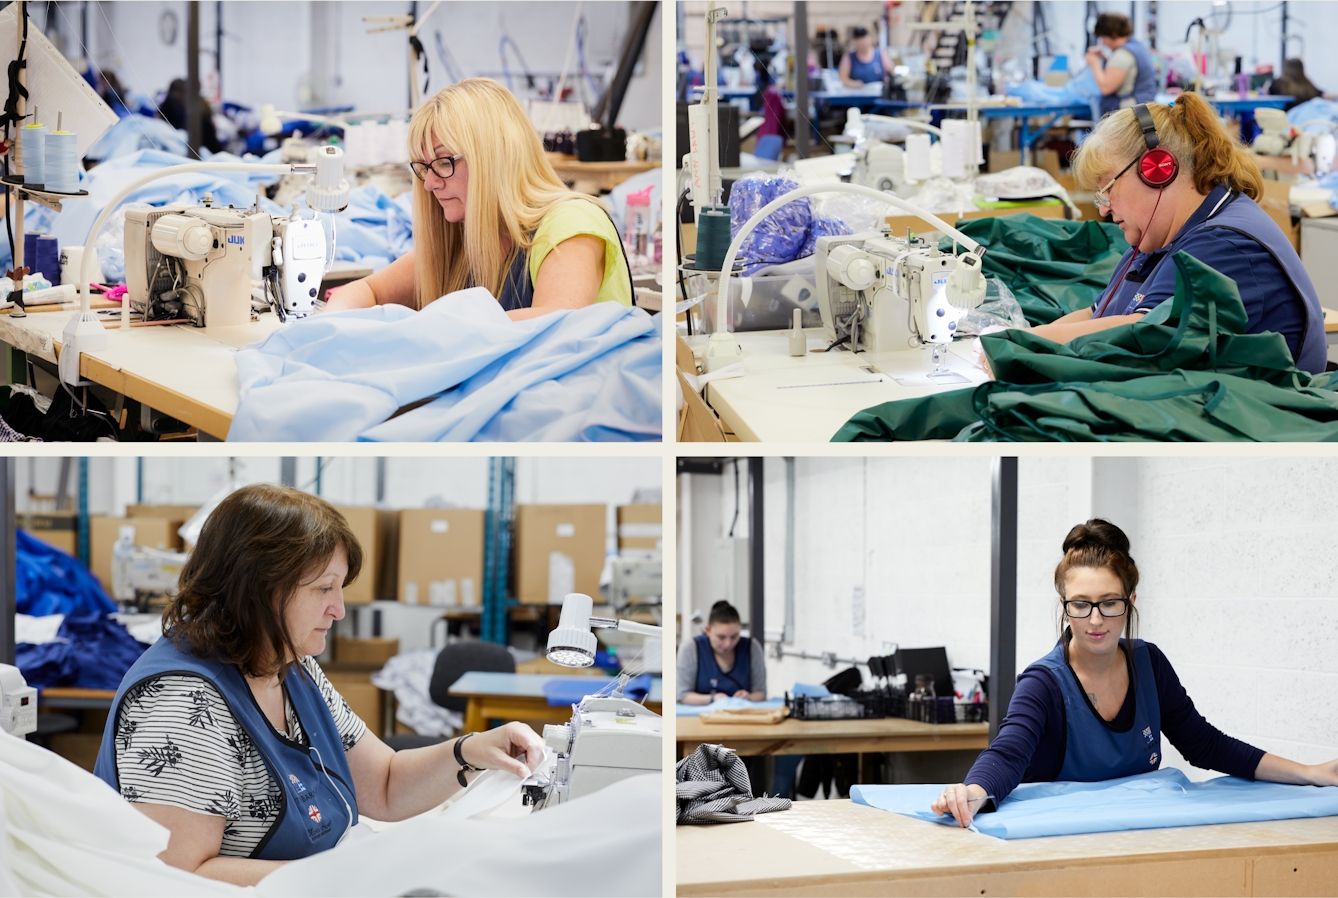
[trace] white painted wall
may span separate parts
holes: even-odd
[[[368,29],[385,23],[363,23],[363,16],[405,15],[409,2],[315,2],[226,0],[221,4],[224,35],[221,55],[223,98],[249,106],[271,103],[285,110],[349,104],[362,111],[397,111],[408,107],[408,42],[403,31],[368,34]],[[428,55],[430,92],[448,84],[446,67],[437,49],[436,34],[454,58],[459,77],[488,76],[504,82],[499,44],[504,34],[513,38],[532,73],[556,79],[564,66],[578,6],[576,2],[482,2],[447,0],[425,22],[419,34]],[[127,88],[150,95],[165,90],[172,79],[186,76],[186,3],[179,0],[121,0],[89,4],[88,52],[100,66],[114,69]],[[637,73],[627,91],[619,122],[629,129],[660,131],[663,7],[656,13]],[[588,0],[581,7],[587,24],[585,47],[587,67],[597,81],[616,66],[629,23],[629,5],[619,0]],[[67,56],[79,55],[80,3],[60,3],[48,30],[60,30]],[[200,3],[201,73],[214,70],[216,3]],[[523,98],[529,94],[513,49],[508,51],[515,92]],[[179,25],[174,43],[166,44],[159,30],[164,13],[174,14]],[[31,4],[32,16],[39,27],[46,24],[45,5]],[[576,54],[567,83],[576,82]],[[420,13],[431,4],[418,2]]]
[[[1050,650],[1058,634],[1053,576],[1063,538],[1072,525],[1093,516],[1107,517],[1127,531],[1141,574],[1139,636],[1162,647],[1202,714],[1220,730],[1265,749],[1309,764],[1338,756],[1338,663],[1331,649],[1338,634],[1338,560],[1330,549],[1338,512],[1338,458],[1022,458],[1019,468],[1018,668],[1024,667]],[[908,647],[945,645],[953,666],[988,668],[991,460],[981,458],[799,458],[796,463],[796,649],[860,658],[883,653],[891,641]],[[694,589],[712,576],[702,565],[704,541],[717,537],[733,506],[732,478],[693,476],[690,515],[681,519],[680,541],[692,544]],[[770,641],[784,624],[784,460],[766,460],[766,627]],[[817,661],[768,660],[769,690],[777,696],[797,682],[819,682],[833,673]],[[1190,768],[1168,742],[1165,761],[1203,779],[1211,773]],[[854,590],[864,588],[864,622],[858,622]],[[695,596],[679,610],[709,607],[710,601]],[[931,486],[943,490],[942,499],[923,499]]]

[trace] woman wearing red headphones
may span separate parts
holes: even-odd
[[[1135,321],[1175,292],[1175,267],[1168,258],[1181,250],[1235,281],[1248,316],[1247,333],[1276,332],[1284,335],[1298,368],[1314,373],[1324,372],[1327,359],[1322,313],[1316,291],[1288,238],[1255,201],[1262,193],[1262,177],[1253,157],[1228,134],[1207,102],[1194,93],[1183,93],[1172,106],[1147,104],[1106,114],[1072,159],[1072,169],[1079,190],[1094,190],[1097,210],[1120,226],[1130,247],[1117,264],[1115,278],[1092,306],[1033,329],[1033,333],[1061,343],[1103,329]]]

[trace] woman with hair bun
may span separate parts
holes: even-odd
[[[682,645],[677,662],[677,699],[680,704],[705,705],[730,696],[760,702],[766,698],[766,680],[765,657],[761,643],[741,635],[741,625],[739,613],[728,601],[718,601],[712,606],[704,632]]]
[[[933,812],[953,815],[961,827],[969,826],[975,814],[991,810],[1022,782],[1099,781],[1154,771],[1160,766],[1163,733],[1192,765],[1244,778],[1294,784],[1338,785],[1338,760],[1307,766],[1268,753],[1226,735],[1209,724],[1196,709],[1166,657],[1155,645],[1136,639],[1136,592],[1139,576],[1127,536],[1114,524],[1095,518],[1073,528],[1066,537],[1054,580],[1059,599],[1056,610],[1064,631],[1053,650],[1022,672],[997,737],[975,762],[963,783],[947,787],[931,805]]]

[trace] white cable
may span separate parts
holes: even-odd
[[[353,813],[351,807],[341,791],[334,784],[325,765],[318,749],[313,744],[309,748],[316,753],[320,767],[331,787],[345,805],[348,814],[345,832],[342,834],[337,842],[342,840],[352,828]]]
[[[895,196],[864,186],[837,182],[802,187],[782,195],[756,212],[741,228],[731,243],[725,256],[717,286],[717,333],[729,333],[728,305],[728,283],[733,264],[743,241],[763,220],[780,208],[795,200],[819,193],[842,192],[862,195],[896,207],[917,217],[952,237],[972,252],[979,250],[980,245],[962,232],[921,207]]]
[[[865,121],[873,121],[893,123],[919,129],[938,135],[941,140],[944,134],[940,128],[914,119],[871,114],[865,114],[860,117]]]

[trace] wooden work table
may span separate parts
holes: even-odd
[[[1004,840],[867,807],[848,800],[797,802],[789,811],[758,815],[752,823],[676,827],[676,879],[678,896],[812,895],[817,896],[914,895],[1332,895],[1338,879],[1338,817],[1131,831],[1018,840]]]
[[[988,723],[936,725],[896,718],[860,720],[800,720],[788,719],[773,725],[734,724],[710,724],[695,716],[679,716],[674,719],[679,758],[689,754],[701,743],[718,743],[732,749],[741,756],[904,751],[940,751],[964,749],[984,749],[988,744]]]

